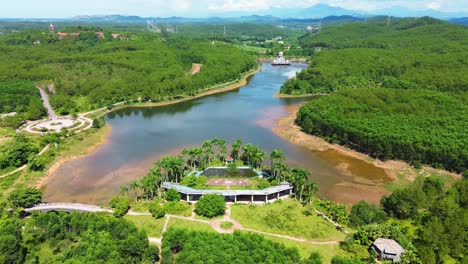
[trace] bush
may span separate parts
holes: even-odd
[[[190,213],[191,215],[190,205],[184,202],[178,201],[172,201],[174,202],[169,202],[165,204],[163,206],[166,213],[170,214],[181,215],[186,215]]]
[[[365,263],[357,259],[353,259],[345,257],[339,256],[335,256],[334,258],[333,256],[331,263],[334,264],[363,264]]]
[[[320,254],[321,253],[316,252],[312,252],[308,259],[306,259],[302,262],[305,264],[322,264],[323,262],[322,258]]]
[[[42,201],[42,193],[40,190],[33,188],[27,188],[23,189],[17,189],[15,190],[9,195],[8,200],[12,205],[13,208],[17,208],[21,207],[24,208],[29,208],[34,206]]]
[[[386,213],[382,210],[378,209],[375,204],[369,204],[364,201],[360,201],[360,202],[352,206],[350,217],[349,215],[349,221],[352,227],[357,227],[363,225],[374,223],[381,223],[386,221],[387,217]]]
[[[161,218],[165,216],[165,211],[164,207],[163,207],[157,202],[152,202],[149,206],[149,211],[152,215],[153,217],[157,219]]]
[[[168,201],[180,201],[181,199],[181,194],[177,192],[177,191],[173,189],[170,189],[165,192],[165,199]]]
[[[232,222],[224,221],[222,223],[221,221],[220,227],[223,229],[229,229],[233,227],[233,223]]]
[[[224,214],[226,206],[226,203],[224,197],[220,195],[216,194],[206,194],[208,195],[203,195],[200,199],[196,204],[195,208],[197,214],[210,218]]]
[[[130,198],[126,196],[114,196],[110,202],[110,205],[114,212],[114,216],[119,217],[120,217],[126,214],[130,208]]]
[[[258,184],[257,187],[258,189],[262,190],[267,188],[271,186],[270,185],[268,181],[269,180],[263,179],[261,179]]]

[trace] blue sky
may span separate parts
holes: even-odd
[[[238,11],[246,11],[254,13],[273,7],[287,8],[292,7],[308,7],[320,3],[355,10],[369,11],[396,6],[400,6],[416,10],[431,9],[448,12],[468,12],[468,0],[199,0],[195,1],[187,0],[2,0],[0,11],[0,17],[5,18],[65,18],[80,15],[101,15],[116,14],[146,16],[181,16],[200,17]]]

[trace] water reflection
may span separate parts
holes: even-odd
[[[380,187],[387,179],[384,171],[362,161],[331,152],[315,152],[293,144],[279,137],[271,131],[277,120],[288,113],[286,106],[306,100],[294,98],[276,98],[274,95],[289,77],[292,71],[300,71],[306,65],[295,65],[287,67],[274,67],[265,64],[263,69],[253,77],[245,87],[232,91],[171,105],[152,108],[127,108],[108,114],[105,120],[113,127],[108,142],[91,155],[65,163],[48,181],[45,190],[45,201],[73,201],[94,203],[107,200],[119,192],[119,186],[142,177],[158,158],[168,153],[178,153],[185,146],[200,145],[204,140],[215,137],[221,137],[231,142],[240,137],[246,142],[256,144],[268,152],[276,148],[284,150],[288,158],[287,163],[293,166],[302,166],[311,171],[314,179],[319,180],[319,195],[346,201],[359,200],[363,188]],[[379,195],[366,198],[372,200]]]

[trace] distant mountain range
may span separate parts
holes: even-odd
[[[179,16],[175,17],[150,17],[146,18],[137,16],[111,15],[95,16],[77,16],[67,20],[73,20],[95,22],[105,22],[124,23],[139,22],[144,23],[148,20],[170,22],[224,22],[228,21],[237,22],[257,22],[292,21],[298,20],[303,21],[317,21],[321,19],[334,19],[338,20],[349,19],[361,19],[366,17],[379,16],[408,17],[415,17],[430,16],[435,18],[448,20],[454,23],[466,24],[467,12],[443,12],[431,9],[423,10],[414,10],[399,6],[368,12],[369,11],[350,10],[324,4],[318,4],[307,8],[272,8],[261,11],[237,12],[212,13],[208,16],[201,18],[183,17]],[[22,20],[43,20],[45,19],[20,19]]]
[[[263,11],[255,12],[255,14],[265,16],[273,16],[281,18],[295,18],[300,19],[321,18],[329,16],[339,16],[348,15],[358,17],[364,17],[380,15],[385,15],[397,17],[416,17],[429,16],[441,19],[447,19],[451,18],[464,17],[468,16],[468,12],[444,12],[432,9],[420,10],[414,10],[399,6],[392,7],[373,11],[350,10],[325,4],[319,4],[306,8],[272,8]],[[232,12],[228,13],[218,14],[222,17],[235,17],[252,15],[252,12]]]
[[[448,22],[455,23],[453,24],[458,24],[468,26],[468,17],[462,17],[460,18],[456,18],[448,20]]]

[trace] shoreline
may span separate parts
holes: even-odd
[[[277,122],[277,126],[271,129],[274,133],[282,138],[287,140],[294,144],[305,147],[310,150],[315,151],[335,150],[341,154],[355,158],[373,165],[384,170],[388,177],[394,182],[403,179],[399,179],[399,175],[403,174],[406,180],[413,181],[417,176],[422,174],[426,175],[432,173],[438,173],[458,179],[460,179],[461,175],[451,172],[426,166],[423,167],[419,172],[405,161],[399,160],[393,160],[383,161],[375,159],[365,154],[340,145],[330,143],[319,137],[308,134],[302,131],[302,129],[294,123],[297,113],[302,105],[308,102],[302,102],[304,103],[295,104],[287,107],[289,114],[281,118]]]
[[[142,103],[144,104],[127,105],[121,102],[114,104],[118,106],[106,111],[99,113],[101,109],[81,114],[86,116],[88,115],[97,114],[97,118],[106,114],[129,107],[143,108],[150,107],[158,107],[170,105],[192,100],[219,93],[227,92],[233,90],[239,89],[247,84],[249,79],[263,68],[261,66],[247,73],[238,81],[234,83],[228,84],[224,87],[218,88],[212,87],[207,90],[196,95],[185,98],[155,103]],[[46,184],[51,175],[55,174],[60,167],[65,163],[75,159],[78,159],[93,154],[100,146],[104,145],[108,142],[112,127],[106,123],[105,127],[95,133],[100,133],[100,139],[95,143],[88,146],[85,152],[77,155],[65,156],[59,156],[57,160],[51,163],[50,167],[46,170],[41,178],[37,180],[36,185],[38,188],[42,189]]]
[[[246,73],[237,81],[230,82],[213,86],[209,88],[203,89],[200,93],[193,96],[189,96],[184,98],[165,101],[153,103],[146,103],[124,104],[127,102],[119,102],[112,105],[117,107],[111,109],[103,108],[81,114],[86,116],[90,115],[95,114],[99,117],[113,112],[119,110],[132,107],[139,108],[154,107],[158,107],[176,104],[204,97],[211,95],[230,91],[238,89],[244,86],[248,83],[249,78],[250,78],[260,71],[264,67],[260,66]]]
[[[51,175],[55,174],[60,167],[65,163],[69,161],[87,156],[92,154],[97,151],[98,148],[108,142],[110,133],[112,130],[112,125],[106,124],[105,126],[94,133],[99,133],[99,138],[97,143],[93,143],[86,147],[84,153],[74,154],[69,155],[65,154],[60,156],[53,162],[51,164],[45,171],[42,177],[39,178],[35,184],[37,188],[42,189],[46,184]],[[83,144],[78,142],[75,144]],[[83,141],[87,139],[84,137]]]
[[[330,95],[328,94],[319,93],[315,94],[309,94],[293,95],[278,93],[277,92],[274,96],[277,98],[296,98],[311,98],[323,96]]]

